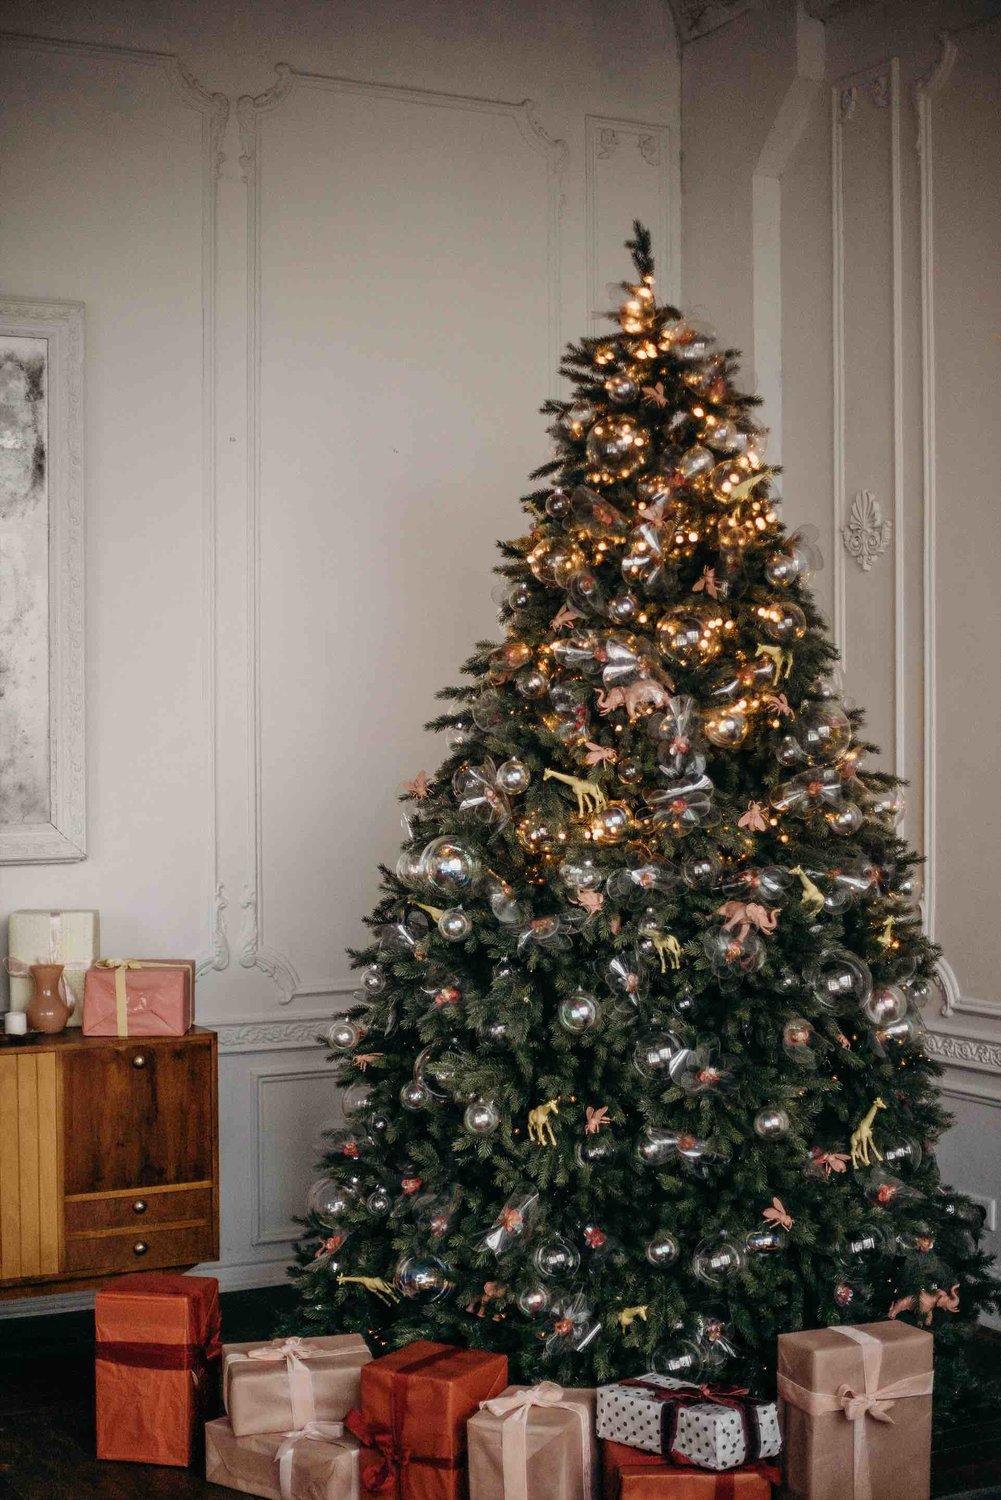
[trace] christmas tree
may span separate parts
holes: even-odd
[[[936,1095],[937,1066],[923,1054],[920,1011],[934,982],[936,951],[921,930],[918,858],[894,832],[904,809],[897,781],[867,764],[861,714],[841,702],[836,653],[806,585],[821,559],[809,534],[784,529],[753,401],[734,387],[734,355],[655,296],[649,234],[637,224],[614,332],[569,346],[562,369],[573,399],[546,403],[555,449],[525,500],[529,533],[501,546],[498,598],[504,641],[480,643],[432,729],[445,733],[448,755],[433,777],[420,772],[407,788],[409,840],[371,918],[372,944],[351,956],[361,973],[357,1004],[328,1029],[347,1124],[331,1132],[293,1276],[302,1294],[289,1331],[366,1330],[376,1350],[422,1337],[507,1351],[514,1378],[584,1385],[648,1370],[769,1385],[779,1331],[900,1316],[935,1330],[940,1397],[970,1381],[959,1350],[995,1295],[975,1205],[941,1185],[931,1147],[946,1122]]]

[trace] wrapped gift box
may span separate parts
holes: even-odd
[[[151,1272],[125,1276],[97,1293],[95,1301],[97,1457],[101,1459],[187,1466],[198,1451],[204,1419],[216,1413],[220,1354],[218,1282],[213,1278]]]
[[[467,1425],[470,1500],[595,1500],[599,1492],[600,1471],[594,1427],[595,1391],[563,1388],[549,1381],[535,1387],[510,1386],[498,1397],[484,1403]]]
[[[75,1002],[68,1025],[78,1026],[82,1024],[85,974],[100,952],[99,912],[90,910],[22,910],[10,913],[8,928],[8,957],[6,965],[10,978],[10,1009],[25,1012],[32,997],[33,987],[30,971],[31,964],[60,963],[64,968],[63,981],[67,997]]]
[[[932,1334],[900,1322],[889,1321],[852,1327],[826,1328],[778,1336],[778,1384],[786,1446],[785,1477],[790,1500],[898,1500],[928,1500],[930,1486],[933,1342]],[[870,1414],[873,1401],[888,1420],[878,1420]]]
[[[327,1337],[279,1339],[266,1343],[241,1343],[223,1345],[223,1401],[236,1437],[301,1429],[313,1421],[342,1421],[350,1409],[360,1404],[361,1367],[372,1359],[364,1340],[357,1333]]]
[[[603,1477],[603,1500],[769,1500],[780,1480],[779,1471],[766,1464],[760,1463],[722,1473],[701,1471],[688,1467],[678,1467],[658,1457],[615,1442],[603,1441],[601,1445]]]
[[[205,1429],[206,1481],[268,1500],[359,1500],[359,1443],[341,1431],[341,1423],[314,1423],[301,1432],[261,1434],[237,1438],[227,1417],[208,1422]]]
[[[482,1402],[499,1395],[507,1386],[507,1357],[420,1340],[361,1367],[361,1410],[349,1413],[345,1426],[365,1445],[361,1458],[361,1493],[369,1500],[460,1500],[466,1493],[466,1424]]]
[[[147,959],[100,959],[85,975],[83,1030],[87,1036],[135,1036],[182,1035],[190,1029],[194,1020],[195,962],[191,961]]]
[[[652,1374],[599,1388],[597,1395],[597,1436],[681,1463],[721,1472],[778,1455],[781,1449],[781,1437],[775,1403],[754,1400],[742,1393],[707,1389],[666,1376]]]

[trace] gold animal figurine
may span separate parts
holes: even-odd
[[[648,1305],[637,1305],[622,1308],[617,1314],[617,1320],[621,1328],[628,1329],[634,1321],[638,1319],[645,1323],[648,1319]]]
[[[556,1138],[550,1120],[550,1115],[558,1115],[558,1099],[551,1099],[533,1108],[528,1114],[528,1133],[530,1141],[539,1146],[556,1146]]]
[[[641,934],[651,942],[658,956],[661,974],[666,974],[669,963],[672,970],[679,970],[682,965],[682,950],[679,940],[672,934],[664,933],[654,929],[645,929]]]
[[[807,908],[809,915],[814,916],[823,910],[825,902],[824,895],[800,865],[789,869],[789,873],[798,877],[802,886],[801,902]]]
[[[339,1274],[337,1278],[338,1284],[356,1283],[360,1285],[387,1305],[399,1302],[400,1297],[395,1288],[380,1277],[373,1277],[362,1275],[351,1276]]]
[[[571,787],[576,796],[579,816],[583,817],[603,809],[607,803],[607,798],[599,786],[593,782],[547,768],[544,772],[543,780],[555,779]]]
[[[876,1114],[887,1107],[881,1096],[876,1098],[851,1135],[851,1158],[853,1170],[861,1165],[870,1166],[870,1154],[880,1161],[884,1159],[875,1144],[872,1127]]]
[[[881,932],[876,940],[880,945],[886,949],[892,948],[895,944],[894,929],[896,921],[896,917],[888,916],[883,924]]]
[[[776,684],[790,676],[793,663],[793,656],[792,652],[775,645],[758,644],[755,652],[755,656],[765,656],[771,659],[774,667]]]

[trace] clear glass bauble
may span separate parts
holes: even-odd
[[[424,850],[421,856],[421,865],[424,878],[438,890],[447,895],[458,896],[474,891],[482,875],[482,862],[477,852],[459,840],[446,835],[433,840]]]
[[[406,1256],[398,1262],[392,1282],[401,1296],[426,1303],[438,1302],[451,1291],[450,1269],[446,1263],[434,1257]]]
[[[823,954],[817,964],[807,971],[805,977],[818,1003],[830,1008],[845,1006],[862,1006],[872,991],[872,974],[866,962],[847,950],[839,949]]]
[[[784,1138],[788,1133],[790,1126],[790,1121],[787,1112],[779,1106],[770,1105],[764,1107],[756,1114],[753,1122],[755,1133],[763,1140],[772,1141]]]
[[[532,1285],[525,1288],[518,1294],[517,1304],[523,1315],[533,1320],[537,1320],[543,1317],[549,1310],[551,1301],[551,1295],[547,1288],[540,1285]]]
[[[738,748],[746,739],[749,731],[749,722],[745,713],[739,709],[725,707],[710,712],[704,717],[703,728],[706,739],[717,748],[728,749]]]
[[[358,1205],[358,1194],[345,1184],[328,1177],[322,1177],[312,1184],[307,1194],[306,1204],[308,1213],[314,1216],[322,1223],[331,1227],[355,1211]]]
[[[677,1261],[679,1253],[678,1242],[668,1230],[659,1230],[647,1241],[644,1252],[647,1261],[653,1266],[659,1269],[664,1269],[670,1267]]]
[[[532,1254],[532,1263],[538,1274],[548,1280],[564,1280],[574,1275],[580,1266],[580,1254],[576,1247],[560,1236],[553,1236],[537,1242]]]
[[[346,1017],[335,1019],[327,1029],[325,1040],[330,1051],[340,1054],[347,1053],[356,1047],[364,1035],[362,1029],[358,1023]]]
[[[414,1079],[404,1084],[400,1089],[399,1098],[402,1108],[413,1113],[421,1111],[429,1107],[431,1100],[431,1096],[423,1084]]]
[[[557,1014],[559,1024],[566,1031],[574,1035],[582,1034],[592,1029],[598,1021],[600,1013],[600,1006],[596,996],[579,989],[559,1002]]]
[[[742,1247],[725,1233],[704,1239],[692,1256],[692,1271],[698,1279],[711,1286],[721,1286],[741,1273],[746,1265],[746,1258]]]
[[[464,1127],[471,1134],[478,1136],[486,1136],[492,1134],[500,1125],[500,1112],[494,1100],[477,1100],[470,1103],[465,1110],[463,1118]]]
[[[892,984],[875,987],[871,993],[861,1004],[862,1014],[871,1025],[883,1028],[902,1021],[908,1012],[909,1006],[908,998],[901,988]]]
[[[806,634],[807,624],[804,612],[794,602],[778,601],[760,609],[759,614],[764,632],[773,641],[785,647],[802,638]]]
[[[449,942],[460,942],[465,940],[470,934],[472,930],[472,921],[468,914],[460,908],[456,907],[443,912],[437,923],[439,934]]]
[[[693,668],[713,660],[721,650],[721,633],[713,622],[717,617],[706,611],[684,605],[677,605],[668,609],[658,622],[656,629],[657,644],[662,654],[668,662],[683,668]]]
[[[346,1120],[354,1121],[364,1116],[372,1106],[372,1090],[369,1084],[360,1081],[351,1084],[342,1091],[340,1098],[342,1112]]]
[[[637,1071],[648,1080],[667,1079],[675,1075],[687,1053],[683,1043],[675,1033],[655,1028],[648,1028],[642,1032],[636,1042],[633,1052],[633,1064]]]
[[[791,733],[810,765],[832,764],[840,760],[850,746],[852,734],[851,724],[841,705],[834,701],[822,702],[813,700],[803,703]]]
[[[366,1206],[371,1214],[382,1217],[389,1213],[393,1204],[393,1199],[387,1188],[379,1184],[369,1195],[366,1201]]]
[[[380,964],[371,964],[362,970],[360,975],[362,987],[367,996],[374,998],[382,993],[386,989],[387,979],[385,971]]]
[[[659,1167],[667,1163],[677,1151],[678,1136],[676,1132],[654,1126],[647,1126],[639,1137],[636,1144],[636,1155],[643,1166]]]
[[[626,479],[646,465],[651,449],[651,437],[649,431],[632,417],[624,414],[603,416],[591,426],[586,443],[587,459],[592,468],[615,479]]]
[[[687,1382],[698,1384],[705,1368],[704,1350],[692,1340],[676,1336],[653,1350],[652,1358],[653,1367],[656,1373]]]
[[[497,784],[507,795],[520,795],[528,789],[531,781],[531,772],[524,762],[515,757],[511,757],[500,764],[497,770]]]

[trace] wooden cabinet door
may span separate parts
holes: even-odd
[[[69,1195],[212,1180],[214,1145],[214,1060],[212,1048],[198,1038],[114,1043],[67,1052],[63,1057],[64,1193]]]

